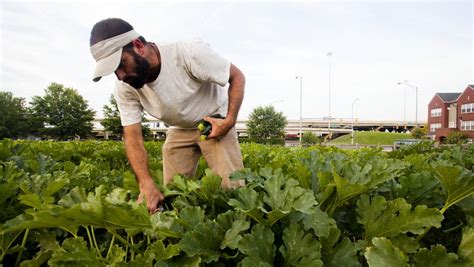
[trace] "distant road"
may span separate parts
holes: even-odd
[[[355,119],[353,122],[351,119],[339,118],[334,118],[330,120],[322,118],[307,118],[302,120],[302,132],[310,131],[318,135],[324,136],[329,134],[334,135],[338,135],[350,133],[352,130],[352,123],[355,131],[369,131],[374,130],[379,131],[402,132],[413,129],[416,125],[414,121],[386,121],[382,120],[378,121],[372,120],[363,120]],[[149,125],[153,134],[159,137],[164,137],[167,129],[163,122],[155,119],[148,119],[149,121],[145,123]],[[288,135],[298,136],[300,129],[300,120],[288,120],[288,124],[285,128],[285,133]],[[100,118],[96,118],[93,123],[93,132],[100,136],[104,137],[108,136],[105,132],[103,126],[99,123],[103,120]],[[246,136],[247,132],[246,121],[241,120],[237,121],[236,128],[239,136]],[[417,124],[423,128],[427,121],[421,121]]]

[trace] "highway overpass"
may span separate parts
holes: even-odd
[[[379,131],[402,132],[409,131],[415,127],[416,123],[413,121],[400,121],[378,120],[369,120],[334,118],[330,120],[325,118],[304,118],[301,123],[301,128],[302,132],[310,131],[319,136],[325,136],[329,135],[332,137],[350,133],[353,126],[355,131]],[[168,127],[161,121],[154,119],[147,119],[150,120],[144,124],[148,124],[153,134],[157,138],[165,138]],[[300,120],[288,120],[288,124],[285,128],[286,137],[298,137],[300,130]],[[110,134],[105,132],[104,128],[100,123],[103,119],[98,118],[93,121],[93,133],[99,138],[108,138]],[[242,120],[238,120],[236,126],[237,134],[242,137],[247,136],[247,132],[246,121]],[[424,120],[417,123],[419,127],[423,127],[426,123]]]

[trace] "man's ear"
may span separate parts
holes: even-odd
[[[145,54],[145,47],[141,40],[140,39],[136,39],[132,41],[134,51],[139,55],[142,56]]]

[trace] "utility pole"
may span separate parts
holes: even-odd
[[[328,135],[330,135],[331,121],[331,57],[333,53],[332,52],[328,52],[327,54],[329,61],[328,59],[329,65],[329,94],[328,105],[329,109],[328,122]]]
[[[356,98],[352,103],[351,114],[352,119],[351,126],[351,145],[355,144],[354,143],[354,106],[355,102],[356,102],[360,99]]]
[[[418,128],[418,86],[414,85],[410,83],[409,83],[406,79],[403,83],[405,85],[405,89],[407,85],[408,86],[413,89],[415,89],[416,97],[415,120],[415,128]],[[398,84],[403,84],[400,81]]]
[[[300,117],[299,134],[299,144],[301,147],[302,143],[302,81],[303,77],[301,76],[297,76],[296,79],[300,78]]]

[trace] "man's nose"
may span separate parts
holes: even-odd
[[[120,68],[115,71],[115,75],[117,76],[118,80],[122,81],[125,76],[125,72]]]

